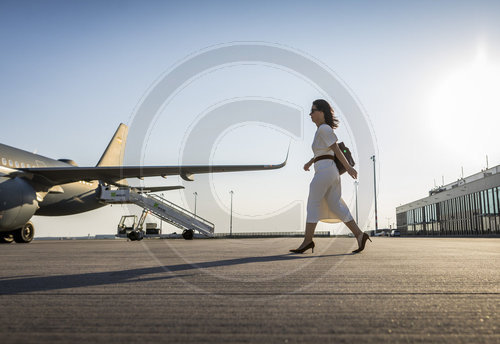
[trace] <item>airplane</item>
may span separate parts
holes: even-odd
[[[286,165],[288,155],[282,163],[274,165],[191,165],[169,166],[122,166],[128,132],[128,127],[121,123],[95,167],[78,167],[74,161],[69,159],[53,159],[6,145],[0,143],[0,243],[30,243],[34,236],[34,225],[30,220],[33,215],[50,216],[58,216],[76,214],[93,210],[108,205],[100,199],[101,190],[105,187],[112,185],[119,187],[129,187],[126,178],[140,178],[157,176],[180,175],[185,181],[193,181],[193,174],[206,173],[248,171],[280,169]],[[139,192],[156,192],[183,188],[183,186],[161,186],[135,190]]]

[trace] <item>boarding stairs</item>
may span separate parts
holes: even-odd
[[[200,217],[181,207],[157,195],[141,193],[132,188],[122,188],[114,189],[110,187],[102,187],[100,200],[109,204],[135,204],[147,211],[151,214],[166,222],[183,230],[195,230],[208,237],[213,237],[215,225],[209,221]]]

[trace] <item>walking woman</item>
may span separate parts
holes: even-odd
[[[314,157],[304,165],[304,170],[308,172],[313,162],[315,173],[310,185],[309,194],[307,205],[307,213],[305,235],[304,240],[299,248],[289,251],[295,253],[302,253],[309,249],[314,250],[315,244],[313,240],[314,232],[318,221],[331,223],[344,222],[357,239],[358,247],[353,253],[358,253],[364,250],[366,241],[371,240],[367,234],[362,232],[354,220],[347,206],[341,197],[341,184],[340,175],[334,160],[334,155],[338,158],[350,176],[356,180],[357,172],[348,162],[337,144],[337,138],[333,130],[338,127],[338,121],[334,115],[334,111],[326,100],[318,99],[313,102],[310,115],[312,121],[316,124],[317,129],[312,146]]]

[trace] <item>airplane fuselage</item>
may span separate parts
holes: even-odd
[[[107,204],[99,202],[100,186],[97,180],[74,182],[55,186],[33,181],[25,177],[0,177],[0,231],[7,231],[22,225],[33,215],[52,216],[68,215],[80,213],[96,209]],[[23,168],[38,167],[60,167],[73,166],[74,163],[68,160],[62,161],[52,159],[2,144],[0,144],[0,170],[19,170],[21,174]]]

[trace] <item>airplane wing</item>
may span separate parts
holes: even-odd
[[[99,180],[113,184],[115,182],[125,178],[139,178],[159,176],[180,175],[185,181],[193,181],[193,174],[209,173],[251,171],[280,169],[286,165],[287,157],[284,162],[274,165],[201,165],[167,166],[122,166],[110,167],[106,166],[98,167],[48,167],[24,168],[18,169],[24,172],[24,177],[40,183],[58,185],[83,180],[88,181],[95,180]]]

